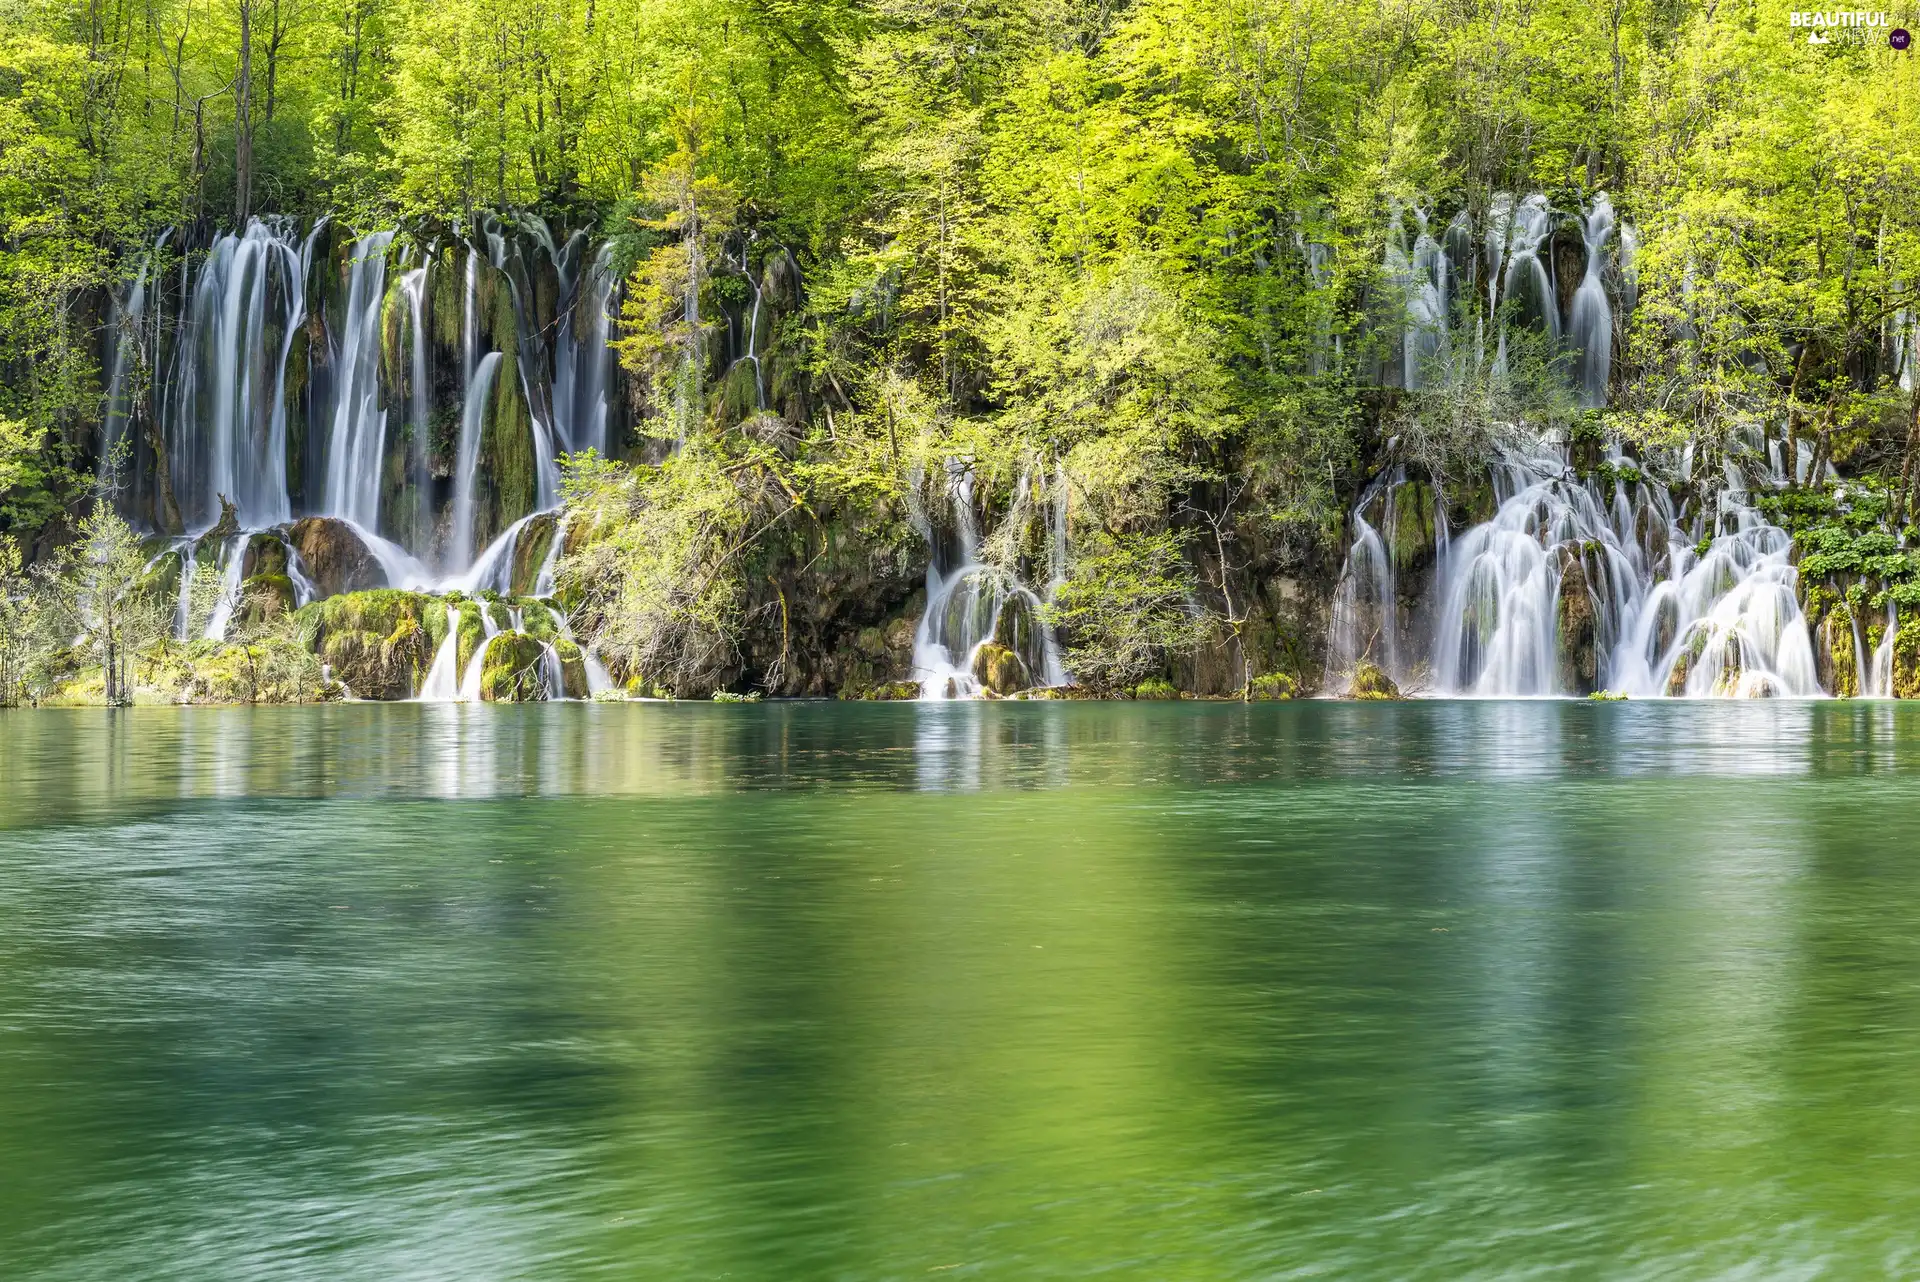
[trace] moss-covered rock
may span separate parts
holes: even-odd
[[[873,685],[850,687],[841,693],[841,699],[867,701],[912,701],[920,698],[921,686],[918,681],[894,681]]]
[[[1435,497],[1431,486],[1419,480],[1408,480],[1395,485],[1390,495],[1392,522],[1382,530],[1389,540],[1387,551],[1397,573],[1405,576],[1431,565],[1437,553]]]
[[[1822,686],[1836,697],[1848,698],[1860,696],[1858,658],[1852,617],[1843,601],[1827,610],[1814,629],[1816,674]]]
[[[1385,671],[1371,662],[1362,661],[1354,668],[1347,693],[1349,698],[1360,700],[1396,700],[1403,697],[1397,685]]]
[[[262,575],[287,576],[289,570],[287,545],[279,534],[271,531],[262,531],[250,536],[243,554],[242,577],[249,579]]]
[[[1180,690],[1170,682],[1161,678],[1153,678],[1135,685],[1128,693],[1129,697],[1138,700],[1178,700],[1181,696]]]
[[[1101,699],[1100,695],[1085,687],[1073,685],[1035,687],[1018,693],[1013,698],[1021,700],[1056,701],[1097,701]]]
[[[1012,648],[989,641],[978,647],[973,660],[972,674],[983,690],[1004,697],[1033,684],[1028,664]]]
[[[295,616],[296,635],[329,666],[332,677],[348,686],[356,698],[400,701],[414,696],[431,666],[433,655],[448,628],[445,602],[425,594],[392,589],[378,589],[327,598],[304,607]]]
[[[482,700],[490,702],[516,702],[537,701],[547,697],[543,672],[545,651],[540,642],[522,632],[506,630],[489,640],[483,660],[479,694]]]
[[[159,554],[148,565],[140,581],[142,590],[154,597],[167,600],[177,599],[184,557],[179,550],[170,549]]]
[[[538,578],[557,533],[557,519],[554,513],[541,513],[530,518],[520,531],[514,545],[510,575],[510,588],[517,595],[527,595],[536,591]]]
[[[1267,701],[1290,700],[1297,697],[1298,685],[1294,677],[1285,673],[1270,673],[1254,677],[1249,683],[1245,696],[1252,701]]]
[[[570,699],[587,699],[590,693],[583,652],[574,641],[563,636],[554,639],[551,644],[559,660],[563,687],[560,692],[553,692],[555,696]]]
[[[324,598],[385,587],[385,576],[379,564],[350,525],[343,521],[327,517],[309,517],[294,523],[287,532],[288,543],[297,551],[318,595]]]
[[[1910,619],[1902,615],[1892,644],[1892,694],[1899,699],[1920,698],[1920,619]]]

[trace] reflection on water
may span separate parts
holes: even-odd
[[[1248,783],[1339,778],[1525,780],[1558,777],[1781,776],[1900,773],[1920,764],[1920,749],[1909,746],[1920,710],[1893,703],[1588,704],[1544,701],[1423,701],[1406,704],[1191,705],[938,704],[901,706],[585,704],[505,708],[424,704],[17,713],[0,719],[0,779],[11,799],[0,807],[0,823],[142,801],[254,797],[401,797],[449,799],[573,795],[690,795],[745,788],[908,788],[935,791]]]
[[[1425,702],[1405,705],[387,706],[15,714],[0,729],[0,1273],[51,1279],[1204,1277],[1887,1276],[1920,1269],[1920,866],[1910,834],[1920,708],[1835,702],[1739,706]]]

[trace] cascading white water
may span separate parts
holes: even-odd
[[[451,533],[448,556],[449,568],[470,569],[473,563],[476,516],[476,485],[480,439],[496,373],[502,358],[499,352],[492,352],[479,359],[468,381],[466,400],[462,408],[461,432],[457,451]]]
[[[243,525],[252,529],[286,521],[292,513],[286,483],[286,424],[283,385],[285,364],[294,333],[305,317],[303,255],[294,244],[290,222],[254,219],[241,234],[217,237],[208,253],[183,310],[169,395],[161,401],[162,432],[168,446],[174,491],[189,528],[205,528],[219,516],[221,495],[233,502]]]
[[[519,538],[529,522],[543,513],[532,513],[517,520],[498,536],[478,558],[466,573],[451,580],[449,586],[468,593],[486,590],[508,595],[512,590],[512,571]]]
[[[225,641],[232,617],[240,602],[242,591],[241,573],[250,536],[243,533],[230,538],[220,554],[222,575],[220,588],[203,634],[205,638],[217,641]]]
[[[612,368],[611,329],[613,320],[612,301],[618,283],[612,268],[612,244],[603,242],[572,293],[572,312],[555,329],[555,424],[561,445],[569,452],[593,450],[603,456],[607,453],[608,392]],[[583,339],[576,332],[584,319],[586,332]]]
[[[1586,262],[1583,277],[1573,297],[1566,337],[1569,347],[1579,357],[1574,381],[1584,408],[1599,408],[1606,404],[1611,365],[1612,337],[1612,311],[1602,279],[1605,252],[1614,230],[1614,216],[1610,200],[1604,192],[1596,196],[1583,223]]]
[[[460,682],[457,697],[460,701],[474,702],[480,699],[485,657],[490,641],[501,632],[492,616],[491,606],[484,600],[475,603],[480,615],[483,627],[483,639],[471,657]]]
[[[173,620],[173,635],[176,640],[185,641],[189,639],[192,614],[192,590],[194,577],[197,571],[197,551],[195,542],[191,537],[175,541],[174,549],[180,556],[179,574]]]
[[[379,402],[379,364],[381,356],[381,314],[385,291],[386,253],[395,233],[387,230],[360,238],[354,245],[338,363],[334,413],[328,447],[327,468],[322,513],[347,519],[369,531],[379,528],[381,473],[386,441],[386,414]]]
[[[1362,662],[1371,662],[1398,681],[1405,677],[1398,660],[1397,591],[1393,564],[1383,534],[1367,519],[1377,502],[1383,504],[1383,518],[1390,532],[1397,517],[1397,491],[1406,478],[1404,468],[1394,467],[1370,483],[1352,514],[1352,536],[1349,552],[1336,585],[1332,606],[1327,669],[1328,686],[1335,687]]]
[[[1390,282],[1404,306],[1405,326],[1401,339],[1398,385],[1412,391],[1426,387],[1435,364],[1446,353],[1448,324],[1449,262],[1440,243],[1429,234],[1427,214],[1416,207],[1412,212],[1417,230],[1411,252],[1406,248],[1404,218],[1398,213],[1394,215],[1387,252],[1387,273]]]
[[[1615,481],[1610,500],[1601,481],[1575,478],[1560,458],[1544,454],[1495,469],[1500,505],[1493,519],[1460,535],[1441,558],[1431,687],[1438,693],[1495,696],[1578,694],[1599,687],[1637,696],[1814,696],[1820,694],[1810,635],[1796,597],[1790,536],[1758,515],[1731,469],[1703,553],[1695,550],[1701,534],[1677,517],[1664,489],[1648,482]]]
[[[118,456],[126,442],[127,425],[131,417],[128,374],[139,361],[153,253],[142,257],[136,277],[123,302],[117,295],[113,300],[109,323],[110,349],[109,375],[99,445],[98,476],[104,481],[110,479],[110,471],[122,461]],[[154,252],[161,252],[171,229],[161,235]]]
[[[461,617],[460,608],[451,602],[447,606],[447,634],[437,649],[427,676],[416,699],[422,702],[452,702],[460,696],[457,662]]]
[[[1542,331],[1554,347],[1558,345],[1561,334],[1560,316],[1549,265],[1540,258],[1552,228],[1552,212],[1545,196],[1535,192],[1514,205],[1510,196],[1497,197],[1489,231],[1489,274],[1490,308],[1500,319],[1495,365],[1496,372],[1505,372],[1508,365],[1508,315],[1515,324]]]
[[[544,333],[534,322],[525,264],[517,236],[511,240],[491,223],[484,233],[490,252],[490,260],[507,282],[516,328],[516,371],[529,413],[535,459],[536,511],[554,507],[558,498],[558,473],[552,414],[552,389],[547,380],[547,350]],[[529,218],[534,237],[558,263],[552,235],[543,220]]]
[[[956,543],[951,570],[941,572],[938,537],[924,515],[918,518],[930,546],[937,548],[927,571],[928,605],[915,631],[911,679],[919,683],[923,699],[970,697],[980,694],[981,686],[973,671],[976,658],[987,643],[1001,643],[1018,655],[1032,685],[1062,685],[1068,679],[1050,631],[1045,625],[1038,597],[1006,570],[979,562],[980,536],[972,504],[972,472],[970,466],[956,461],[948,464],[946,481]]]
[[[409,395],[408,452],[409,474],[416,502],[409,534],[414,547],[425,547],[430,536],[432,522],[426,505],[430,490],[430,390],[428,386],[428,338],[425,327],[427,267],[421,266],[408,271],[401,276],[400,287],[408,308],[409,336]]]

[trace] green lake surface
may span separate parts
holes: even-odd
[[[1880,703],[1318,702],[1262,706],[1170,704],[343,706],[0,714],[0,1277],[41,1279],[315,1279],[1848,1278],[1920,1275],[1920,707]]]

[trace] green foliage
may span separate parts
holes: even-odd
[[[740,445],[696,439],[659,466],[624,467],[590,456],[569,460],[564,482],[567,503],[590,534],[579,548],[563,557],[555,573],[561,596],[572,602],[582,635],[593,638],[602,657],[616,671],[684,694],[708,692],[723,682],[723,673],[737,656],[746,598],[747,553],[759,535],[796,506],[770,455]]]
[[[1191,604],[1195,582],[1177,531],[1152,534],[1093,536],[1076,549],[1068,577],[1046,608],[1047,620],[1061,636],[1067,666],[1077,681],[1104,692],[1127,690],[1160,671],[1172,656],[1189,653],[1211,635],[1214,623]]]

